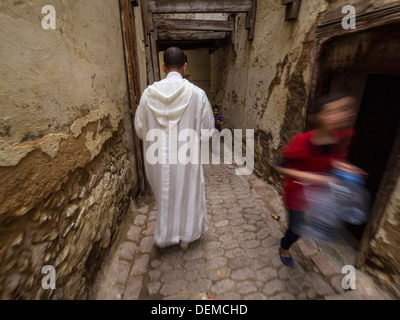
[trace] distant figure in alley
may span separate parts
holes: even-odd
[[[202,129],[209,130],[214,130],[214,118],[211,106],[204,91],[183,78],[187,65],[183,51],[176,47],[170,47],[165,51],[163,69],[167,75],[166,79],[157,82],[147,88],[142,95],[135,117],[135,128],[139,138],[143,140],[143,144],[145,159],[145,169],[147,177],[156,198],[157,210],[157,220],[154,237],[155,244],[161,248],[178,244],[185,250],[194,241],[200,238],[208,228],[207,211],[203,170],[200,160],[200,153],[190,156],[199,157],[199,161],[192,161],[186,164],[169,159],[178,157],[176,150],[185,150],[186,141],[178,141],[179,133],[188,129],[194,130],[200,138]],[[157,157],[163,156],[167,158],[166,163],[161,162],[149,162],[146,156],[152,150],[152,146],[156,143],[163,147],[157,148]],[[162,130],[165,137],[161,143],[157,137],[151,137],[151,131],[155,129]],[[190,143],[200,144],[200,139]]]

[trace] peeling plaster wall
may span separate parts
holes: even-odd
[[[118,0],[51,1],[56,10],[56,30],[44,30],[40,24],[44,16],[41,12],[47,1],[3,1],[0,6],[0,39],[3,44],[0,53],[0,181],[0,298],[7,299],[21,298],[26,299],[72,299],[87,298],[91,282],[101,261],[114,238],[132,197],[137,190],[132,126],[129,111]],[[40,272],[44,265],[53,265],[56,269],[56,290],[43,290],[40,283],[45,275]]]
[[[307,86],[311,64],[311,55],[314,41],[313,34],[317,21],[328,5],[325,1],[313,0],[302,2],[298,20],[285,22],[285,6],[279,1],[270,0],[266,1],[258,1],[254,39],[253,41],[247,41],[248,32],[245,28],[246,15],[240,15],[235,47],[224,47],[214,52],[211,56],[211,99],[222,106],[222,111],[227,121],[226,126],[235,129],[255,129],[255,172],[260,176],[267,179],[271,176],[271,165],[276,158],[277,150],[281,148],[292,135],[303,130],[307,103],[308,90]]]
[[[372,267],[372,272],[378,279],[382,285],[390,290],[400,299],[400,256],[399,252],[400,242],[400,234],[399,230],[400,222],[400,179],[399,179],[391,195],[384,211],[384,215],[379,224],[378,230],[371,240],[369,249],[366,255],[366,261],[368,265]]]
[[[315,31],[324,14],[329,10],[349,4],[349,1],[341,0],[326,1],[314,0],[302,1],[298,19],[293,21],[285,21],[285,7],[279,0],[258,1],[257,8],[254,38],[251,42],[247,40],[248,31],[245,29],[246,15],[241,13],[238,18],[238,33],[235,38],[235,46],[225,46],[211,53],[211,94],[210,98],[213,102],[222,106],[222,111],[227,121],[225,126],[234,129],[255,129],[255,173],[267,180],[274,174],[271,167],[277,157],[278,152],[293,135],[305,130],[308,99],[314,46],[315,42]],[[373,2],[374,7],[396,2],[392,0],[378,0]]]
[[[255,129],[255,173],[268,181],[274,174],[271,167],[278,155],[278,151],[288,140],[291,136],[304,130],[305,126],[313,54],[315,30],[324,13],[332,9],[352,3],[346,0],[328,1],[312,0],[302,1],[300,13],[296,21],[284,22],[285,8],[279,0],[258,1],[254,40],[247,42],[247,30],[245,30],[245,15],[240,15],[235,45],[221,48],[211,54],[211,99],[222,106],[222,112],[226,119],[226,126],[235,129]],[[377,233],[372,239],[367,257],[375,266],[383,270],[383,282],[392,283],[392,291],[400,297],[400,274],[399,255],[400,233],[398,228],[399,220],[399,197],[400,191],[398,182],[395,191],[389,196],[391,200],[386,209]],[[365,77],[355,74],[353,78],[346,78],[347,81],[358,81],[358,84],[351,84],[359,96],[365,85]],[[393,0],[370,1],[372,7],[376,7],[397,2]],[[385,42],[389,47],[384,51],[386,55],[396,52],[396,44]],[[335,60],[340,62],[348,56],[340,56]],[[375,47],[367,47],[366,51],[379,50]],[[349,42],[349,48],[356,49],[353,42]],[[363,62],[363,67],[369,67],[368,62]],[[398,60],[390,62],[398,66]],[[368,35],[361,35],[359,39],[363,39]]]

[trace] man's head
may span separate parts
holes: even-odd
[[[220,111],[220,109],[218,105],[214,105],[213,107],[213,111],[214,115],[218,115]]]
[[[172,71],[174,71],[178,72],[183,76],[186,71],[187,64],[185,61],[185,55],[183,51],[179,48],[175,47],[169,47],[164,53],[164,62],[162,66],[164,72],[167,74]]]

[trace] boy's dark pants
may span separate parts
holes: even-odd
[[[289,249],[293,243],[294,243],[298,240],[299,236],[299,235],[292,231],[294,227],[295,223],[297,223],[299,215],[300,215],[304,214],[300,211],[296,211],[288,209],[287,208],[289,219],[289,225],[285,235],[281,240],[281,248],[285,250],[289,250]]]

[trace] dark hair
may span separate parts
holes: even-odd
[[[342,99],[347,98],[355,99],[355,98],[350,92],[346,91],[342,91],[337,93],[325,95],[320,97],[315,100],[314,111],[310,116],[311,125],[315,128],[319,126],[319,125],[316,119],[317,119],[318,114],[322,111],[323,111],[325,106],[331,103]]]
[[[164,53],[164,63],[166,68],[170,70],[171,69],[179,69],[183,67],[185,63],[185,56],[184,52],[180,48],[174,47],[169,47]]]
[[[220,107],[217,105],[213,105],[212,109],[216,109],[220,110]]]
[[[325,106],[333,102],[346,98],[355,98],[347,91],[343,91],[337,93],[325,95],[320,97],[315,100],[314,114],[318,113],[323,110],[324,106]]]

